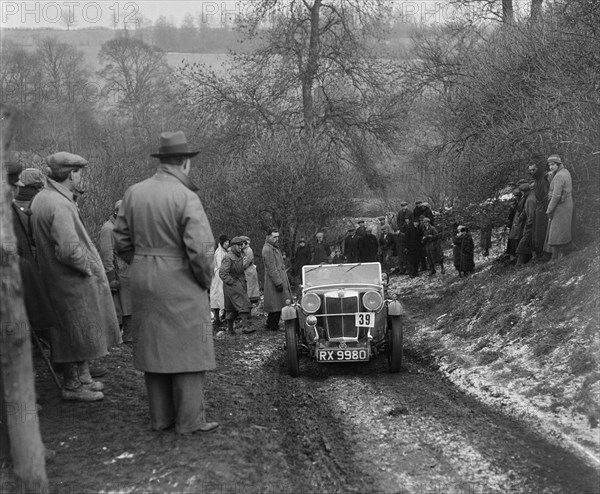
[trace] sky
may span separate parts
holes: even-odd
[[[197,21],[200,15],[202,22],[214,27],[243,13],[252,0],[241,1],[235,0],[100,0],[93,1],[83,0],[34,1],[0,0],[1,13],[0,26],[10,28],[47,28],[66,29],[66,25],[61,18],[61,13],[75,21],[71,28],[81,28],[99,26],[112,28],[117,24],[121,26],[126,22],[135,27],[141,18],[154,23],[160,16],[164,16],[176,26],[180,25],[186,13],[191,13]],[[449,0],[392,0],[396,7],[405,17],[416,21],[439,22],[450,20],[457,15],[461,16],[467,13],[463,11],[451,13]],[[515,9],[527,0],[514,0]]]
[[[113,27],[114,23],[135,23],[139,17],[155,22],[160,16],[164,16],[179,27],[187,11],[197,19],[200,14],[204,22],[213,25],[218,24],[223,17],[239,14],[244,7],[240,2],[225,0],[212,1],[208,0],[140,0],[130,1],[100,0],[94,1],[80,0],[34,1],[1,0],[1,26],[7,28],[47,28],[66,29],[66,25],[61,19],[61,12],[74,21],[73,28],[95,27]]]

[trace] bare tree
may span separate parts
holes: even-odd
[[[118,95],[117,105],[127,111],[136,126],[144,127],[148,124],[152,112],[157,109],[161,97],[167,89],[166,79],[168,68],[164,54],[161,50],[138,39],[126,37],[121,37],[106,42],[102,47],[98,55],[101,62],[105,64],[103,68],[99,73],[105,80],[110,91],[116,91]]]
[[[63,9],[61,12],[61,18],[60,16],[61,23],[65,25],[68,31],[69,30],[78,24],[78,21],[73,10],[74,9]]]

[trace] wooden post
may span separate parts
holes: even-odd
[[[3,393],[1,404],[4,409],[6,420],[1,427],[7,427],[17,492],[49,492],[45,468],[44,447],[40,434],[35,395],[30,337],[30,326],[26,315],[22,293],[22,285],[16,248],[16,239],[13,228],[12,211],[10,205],[10,189],[2,166],[0,208],[0,347],[1,374]],[[15,111],[0,103],[2,158],[7,151],[14,131]]]

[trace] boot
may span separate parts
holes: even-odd
[[[65,363],[63,367],[64,368],[63,375],[64,382],[61,394],[63,400],[68,401],[74,401],[89,402],[101,400],[105,396],[100,392],[91,390],[81,384],[79,377],[79,369],[77,363]]]
[[[104,384],[99,381],[94,381],[91,375],[88,362],[78,362],[77,367],[79,380],[82,385],[89,390],[98,392],[104,390]]]
[[[235,335],[237,334],[234,328],[234,320],[232,319],[227,319],[227,329],[228,333]]]
[[[444,274],[445,272],[444,264],[442,263],[441,262],[440,267],[441,273]]]

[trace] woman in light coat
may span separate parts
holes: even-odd
[[[244,261],[244,265],[246,265],[245,274],[247,285],[247,293],[252,305],[258,302],[260,298],[260,290],[258,280],[258,275],[256,266],[254,263],[254,256],[253,251],[250,246],[250,238],[245,236],[243,237],[246,241],[245,248],[243,252]]]
[[[549,190],[549,203],[546,212],[549,219],[549,225],[546,238],[547,251],[552,252],[552,261],[561,258],[572,240],[572,217],[573,213],[572,182],[571,176],[568,170],[567,171],[558,155],[553,155],[548,158],[548,164],[553,176]]]
[[[216,329],[222,322],[221,313],[224,309],[224,301],[223,282],[219,275],[219,270],[221,266],[223,259],[227,253],[227,250],[229,246],[229,238],[225,235],[221,235],[219,238],[219,242],[214,253],[213,270],[213,276],[210,288],[210,302],[211,310],[213,313],[213,325]]]

